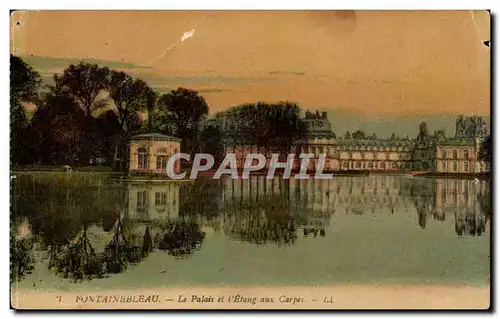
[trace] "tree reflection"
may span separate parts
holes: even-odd
[[[232,237],[239,240],[260,245],[271,242],[278,244],[279,246],[286,245],[294,245],[297,238],[296,231],[296,221],[294,215],[291,210],[290,202],[283,199],[283,197],[273,195],[256,202],[249,200],[243,200],[240,204],[233,207],[235,213],[227,216],[225,227],[225,231]]]
[[[22,223],[14,221],[11,223],[10,236],[10,283],[17,282],[23,279],[26,275],[31,273],[35,266],[35,259],[33,255],[33,237],[22,234],[23,230],[19,227]]]
[[[138,263],[148,254],[144,254],[142,248],[131,241],[126,234],[124,222],[122,218],[118,218],[114,230],[114,234],[112,240],[106,245],[104,254],[105,268],[108,273],[120,273],[127,269],[129,263]]]
[[[55,270],[58,274],[65,278],[69,278],[76,282],[84,280],[90,280],[94,278],[101,278],[104,274],[103,263],[103,259],[101,255],[96,254],[95,250],[92,245],[88,237],[88,225],[82,227],[82,231],[73,242],[56,257]]]
[[[180,218],[182,219],[170,220],[158,227],[161,229],[157,234],[155,240],[155,244],[157,245],[158,249],[164,251],[170,255],[180,258],[185,258],[201,248],[202,243],[205,237],[205,233],[201,231],[201,228],[197,221],[193,218]]]

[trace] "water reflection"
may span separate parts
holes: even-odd
[[[337,222],[336,215],[351,216],[350,222],[374,216],[389,217],[416,211],[415,226],[425,230],[431,223],[440,223],[453,215],[456,235],[461,236],[480,236],[486,232],[491,213],[491,198],[489,181],[475,183],[470,180],[415,178],[393,176],[341,177],[330,180],[285,180],[278,178],[268,180],[262,176],[253,176],[247,180],[220,180],[202,179],[188,183],[164,182],[136,183],[108,183],[106,177],[87,176],[24,176],[14,181],[12,186],[11,251],[11,282],[22,280],[42,259],[53,273],[76,282],[105,277],[122,272],[147,259],[151,253],[165,253],[177,259],[186,259],[201,249],[208,233],[219,233],[229,240],[261,245],[293,246],[300,240],[315,241],[328,236],[331,223]]]

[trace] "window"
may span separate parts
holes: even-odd
[[[443,161],[442,164],[442,170],[445,171],[447,170],[447,165],[446,161]]]
[[[356,168],[361,168],[361,162],[356,162]]]
[[[166,203],[166,192],[156,192],[155,195],[155,205],[165,205]]]
[[[167,155],[157,155],[156,162],[156,169],[166,169],[167,167],[167,163],[168,159]]]
[[[426,152],[425,151],[421,151],[421,157],[424,158],[426,157]]]
[[[442,158],[445,159],[446,159],[447,155],[446,151],[444,149],[442,152]]]
[[[147,206],[147,192],[145,191],[140,191],[138,192],[137,193],[137,208],[142,208]]]
[[[367,165],[368,168],[371,169],[373,168],[373,163],[371,162],[370,161]]]
[[[458,154],[457,150],[453,150],[453,159],[457,159],[458,158]]]
[[[148,153],[146,149],[141,147],[141,148],[138,149],[138,168],[141,169],[148,169],[148,165],[149,157]]]
[[[380,165],[380,169],[386,169],[386,164],[383,162],[381,162]]]
[[[343,168],[348,168],[348,162],[343,162]]]
[[[457,162],[453,162],[453,171],[455,171],[455,173],[458,169],[458,163]]]
[[[395,162],[392,163],[392,168],[395,169],[399,168],[398,167],[397,163]]]
[[[464,150],[464,157],[465,159],[469,159],[469,151],[468,150]]]
[[[467,172],[469,171],[469,163],[468,162],[464,162],[464,171]]]

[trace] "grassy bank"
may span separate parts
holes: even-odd
[[[45,165],[41,165],[33,166],[29,165],[27,166],[11,166],[10,171],[13,172],[67,172],[64,166]],[[111,167],[107,166],[71,166],[71,172],[110,172],[112,171]]]

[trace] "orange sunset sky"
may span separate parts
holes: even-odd
[[[198,90],[206,99],[212,112],[224,109],[232,105],[249,102],[289,100],[299,103],[302,108],[318,109],[355,114],[359,117],[429,115],[440,114],[453,115],[458,113],[488,115],[490,110],[490,49],[481,42],[489,39],[489,15],[482,11],[222,11],[31,11],[14,13],[11,18],[11,51],[22,57],[47,79],[53,74],[80,59],[91,59],[141,78],[160,91],[167,91],[181,86]],[[194,37],[180,43],[181,34],[195,27]],[[162,53],[175,42],[177,44],[162,57]]]

